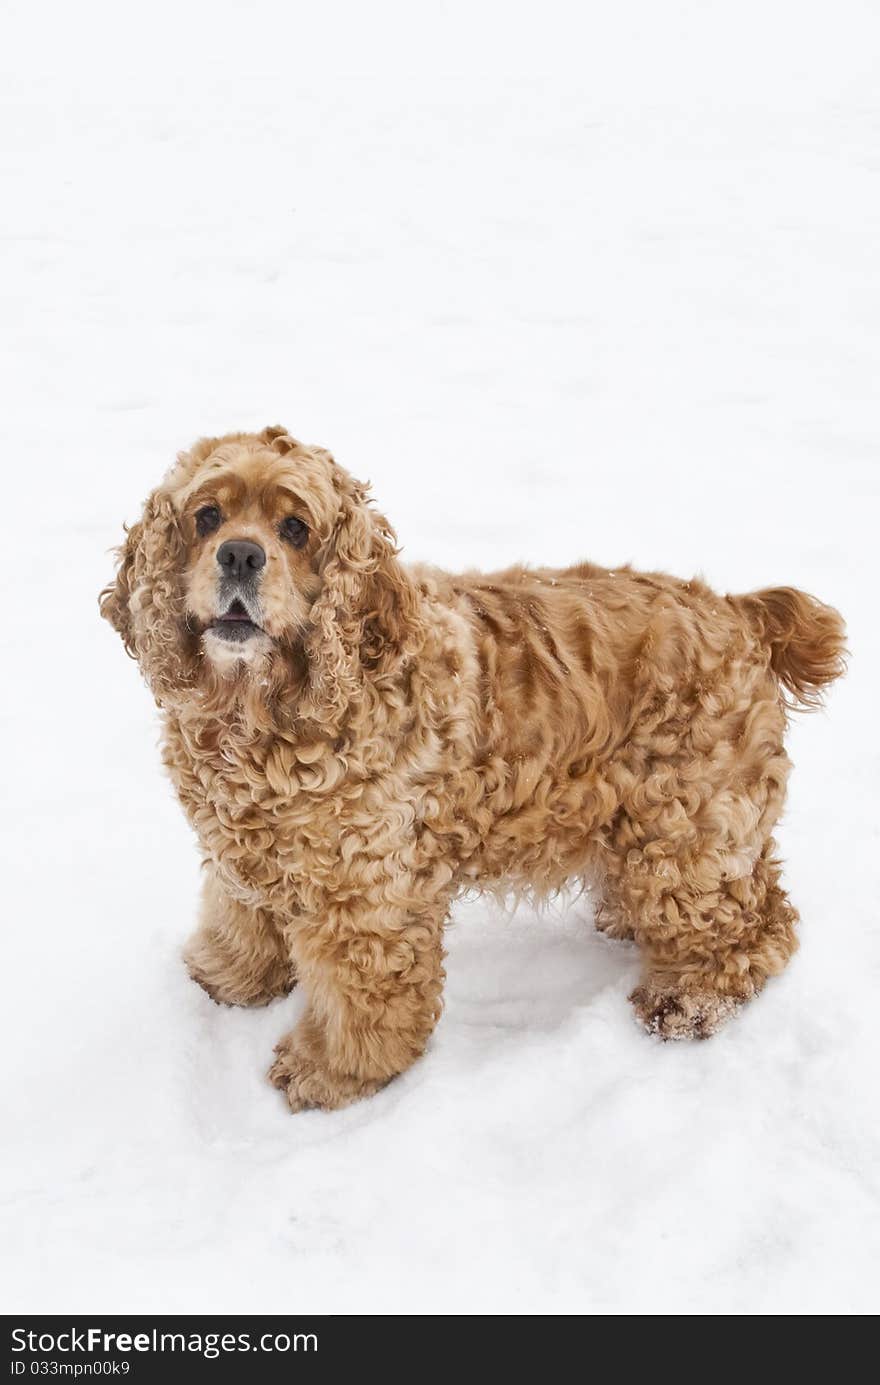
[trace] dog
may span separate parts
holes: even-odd
[[[443,1003],[443,929],[456,894],[477,888],[545,896],[574,882],[596,890],[598,928],[639,946],[644,975],[629,999],[641,1024],[663,1039],[706,1038],[783,968],[796,947],[796,912],[783,889],[772,833],[782,808],[790,766],[783,742],[789,710],[812,704],[845,667],[844,628],[838,612],[792,587],[719,597],[700,581],[592,565],[457,575],[400,563],[395,533],[358,483],[325,451],[271,428],[201,440],[179,458],[126,536],[114,582],[101,593],[100,608],[136,659],[162,713],[164,762],[200,844],[205,870],[200,919],[184,955],[191,975],[217,1003],[258,1006],[303,985],[308,1006],[297,1027],[280,1041],[269,1075],[293,1109],[338,1108],[378,1090],[422,1055]]]

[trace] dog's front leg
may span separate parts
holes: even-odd
[[[290,991],[295,983],[295,975],[280,923],[270,910],[235,899],[224,889],[213,867],[208,865],[203,888],[199,925],[186,946],[184,958],[191,976],[217,1002],[231,1005],[260,1006]]]
[[[334,1109],[373,1093],[410,1066],[423,1051],[440,1013],[443,979],[442,932],[449,900],[435,900],[405,909],[398,904],[370,905],[366,899],[328,905],[321,918],[300,919],[292,939],[297,975],[309,996],[309,1008],[298,1026],[279,1043],[269,1077],[285,1093],[293,1112],[313,1107]]]

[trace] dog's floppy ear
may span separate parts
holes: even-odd
[[[403,657],[405,644],[414,638],[420,620],[417,588],[397,559],[396,535],[387,520],[368,504],[367,489],[338,469],[342,494],[340,512],[320,557],[321,590],[313,605],[305,645],[310,679],[308,715],[329,729],[337,726],[371,672],[384,673]]]
[[[115,580],[102,590],[99,597],[100,613],[122,637],[126,650],[131,657],[136,657],[130,607],[131,583],[135,554],[140,543],[143,527],[140,522],[130,527],[125,526],[126,541],[117,549],[118,565]]]
[[[115,581],[103,590],[99,598],[101,614],[119,632],[129,653],[136,658],[157,699],[192,682],[194,671],[194,644],[192,634],[187,630],[182,585],[185,546],[178,518],[169,496],[160,488],[147,499],[141,520],[127,531],[126,540],[119,551],[120,561]]]

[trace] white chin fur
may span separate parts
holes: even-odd
[[[263,631],[248,637],[245,641],[237,642],[227,640],[208,628],[203,635],[203,646],[207,656],[218,671],[225,674],[234,672],[242,664],[253,664],[271,651],[272,641]]]

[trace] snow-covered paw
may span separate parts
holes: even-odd
[[[710,989],[684,989],[673,981],[660,978],[649,978],[632,992],[630,999],[639,1020],[649,1032],[656,1034],[663,1039],[705,1039],[715,1033],[733,1014],[741,1002],[735,998],[721,995]]]
[[[359,1099],[373,1094],[385,1085],[385,1081],[369,1081],[332,1072],[327,1066],[293,1035],[287,1035],[276,1048],[276,1058],[268,1073],[269,1080],[286,1094],[291,1111],[296,1112],[311,1108],[331,1110],[346,1106]]]

